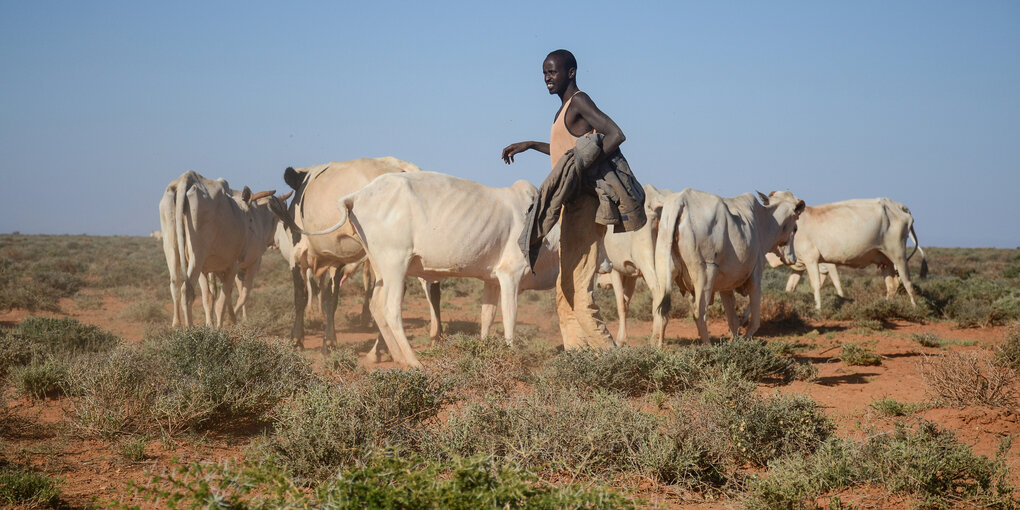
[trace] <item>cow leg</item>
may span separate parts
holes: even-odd
[[[916,308],[916,304],[914,292],[912,284],[910,280],[908,263],[905,255],[891,259],[893,260],[896,272],[906,291],[912,305]]]
[[[339,299],[339,294],[341,279],[339,272],[331,273],[327,285],[322,289],[324,328],[324,337],[322,347],[322,352],[324,356],[328,353],[328,349],[330,345],[336,345],[337,341],[335,329],[335,314]]]
[[[379,280],[374,283],[374,289],[370,304],[370,311],[377,326],[380,334],[391,356],[396,363],[404,363],[402,351],[397,347],[395,336],[387,319],[385,293],[385,286],[383,281]],[[374,346],[369,352],[369,361],[379,362],[378,343],[378,337]]]
[[[750,312],[750,320],[745,333],[746,337],[751,338],[756,333],[760,326],[760,317],[762,296],[761,287],[761,274],[759,273],[752,277],[751,286],[748,293],[749,301],[748,308]]]
[[[301,268],[292,266],[291,270],[294,293],[294,298],[295,318],[291,334],[291,339],[294,340],[296,347],[303,348],[304,326],[304,315],[308,299],[307,288],[302,276],[303,272]]]
[[[318,314],[322,315],[321,297],[320,278],[316,277],[314,272],[310,268],[302,272],[304,276],[305,300],[305,309],[310,313],[316,313],[316,307]]]
[[[384,302],[384,315],[396,344],[388,346],[395,358],[400,354],[399,363],[420,369],[421,365],[411,347],[404,331],[401,312],[404,289],[404,275],[392,273],[388,277],[383,274],[383,279],[387,283],[382,287],[383,293],[380,300]]]
[[[828,273],[839,297],[845,297],[844,293],[839,276],[838,271],[835,264],[828,264]]]
[[[791,293],[795,291],[800,281],[802,276],[802,272],[793,272],[789,277],[786,286],[785,290],[787,293]]]
[[[486,338],[490,333],[492,325],[494,322],[500,290],[498,286],[498,282],[494,280],[485,280],[483,286],[481,300],[481,309],[480,334],[481,338]]]
[[[696,306],[694,309],[695,319],[701,340],[704,345],[710,345],[710,337],[707,325],[707,309],[711,302],[714,292],[714,282],[718,269],[716,265],[712,263],[706,263],[701,265],[701,269],[695,277],[694,286],[694,299]]]
[[[720,291],[720,296],[724,309],[727,321],[732,337],[735,338],[739,336],[739,324],[737,319],[735,297],[733,291]]]
[[[235,316],[239,310],[242,314],[243,320],[247,322],[247,301],[251,291],[253,289],[255,276],[262,260],[259,260],[251,267],[246,270],[243,280],[237,279],[240,285],[237,302],[233,309]]]
[[[437,342],[442,332],[440,306],[440,299],[441,295],[440,282],[429,282],[422,278],[419,278],[429,304],[430,314],[430,323],[429,334],[430,344],[434,346]]]
[[[206,273],[200,273],[198,280],[199,289],[201,294],[202,303],[207,326],[213,325],[212,313],[213,307],[214,295],[213,297],[214,290],[210,281],[210,275]]]
[[[615,290],[616,286],[614,281],[614,290],[617,296],[617,304],[619,321],[618,332],[618,345],[622,346],[626,343],[627,337],[627,317],[629,310],[629,306],[636,288],[637,276],[624,276],[621,274],[620,280],[621,286],[619,290]]]
[[[811,286],[813,290],[816,306],[816,310],[821,311],[820,282],[819,266],[817,262],[807,262],[805,264]]]
[[[518,306],[518,293],[521,274],[513,275],[502,273],[496,275],[499,279],[502,320],[504,328],[504,335],[507,345],[513,344]]]
[[[170,284],[170,292],[172,297],[173,307],[172,327],[176,327],[181,324],[182,293],[182,286],[180,282],[176,281],[172,278]]]
[[[374,279],[370,262],[366,260],[363,265],[363,285],[364,295],[363,304],[360,321],[363,324],[367,324],[372,317],[370,311],[369,306],[374,290]]]
[[[217,327],[223,327],[225,321],[224,314],[236,325],[236,317],[233,316],[233,309],[231,305],[231,299],[237,270],[233,268],[220,275],[221,283],[221,291],[216,303],[216,315]]]

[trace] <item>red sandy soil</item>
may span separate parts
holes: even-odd
[[[870,430],[891,430],[895,421],[878,415],[868,404],[887,397],[907,404],[930,401],[918,366],[924,355],[939,355],[953,351],[985,349],[1005,339],[1005,328],[959,329],[950,324],[897,322],[879,332],[857,330],[848,322],[826,321],[791,330],[765,325],[758,336],[768,341],[786,341],[805,346],[796,356],[818,367],[818,380],[761,389],[765,392],[802,393],[816,400],[837,424],[839,436],[858,437]],[[97,505],[102,507],[121,499],[129,482],[145,483],[152,472],[160,472],[175,458],[182,462],[218,460],[241,457],[254,435],[201,434],[183,437],[171,444],[153,438],[147,445],[145,459],[136,463],[123,457],[115,441],[78,439],[69,428],[62,400],[33,401],[9,394],[9,405],[17,420],[3,435],[4,457],[61,478],[62,498],[73,506]],[[961,409],[933,408],[910,416],[907,424],[922,418],[949,428],[978,454],[994,455],[1004,437],[1020,434],[1020,418],[1016,409],[969,407]],[[99,294],[105,302],[99,310],[78,310],[69,299],[60,304],[70,317],[108,329],[129,341],[140,341],[147,326],[119,318],[126,304],[107,294]],[[528,336],[559,343],[555,309],[550,300],[531,302],[522,298],[519,328]],[[441,309],[447,332],[477,332],[479,305],[466,298],[453,298]],[[834,495],[861,508],[910,508],[909,502],[876,489],[857,489]],[[346,294],[337,313],[338,335],[342,342],[359,343],[375,339],[374,329],[349,324],[345,317],[361,310]],[[423,299],[409,296],[405,301],[405,325],[409,336],[420,349],[427,338],[428,313]],[[734,500],[682,502],[650,485],[636,488],[647,501],[669,507],[698,508],[731,508],[740,504]],[[838,359],[842,342],[862,342],[884,357],[880,367],[847,366]],[[671,319],[666,335],[671,343],[690,344],[698,337],[693,321]],[[910,337],[915,333],[932,333],[943,339],[977,341],[975,346],[951,345],[948,350],[922,347]],[[1020,486],[1020,441],[1016,441],[1006,457],[1014,485]],[[628,324],[631,338],[641,339],[650,334],[650,322],[633,320]],[[315,359],[323,334],[311,331],[303,347]],[[23,310],[0,314],[0,323],[11,325],[31,315]],[[727,332],[724,321],[715,319],[710,326],[711,334],[721,336]]]

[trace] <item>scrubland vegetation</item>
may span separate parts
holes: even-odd
[[[870,408],[889,421],[886,427],[869,425],[856,436],[839,435],[832,415],[811,398],[787,388],[816,380],[818,359],[800,357],[803,347],[788,338],[719,340],[709,347],[671,340],[663,350],[640,346],[599,353],[556,349],[555,342],[524,333],[513,346],[454,328],[441,344],[420,351],[425,370],[367,369],[357,359],[359,346],[343,345],[325,357],[293,349],[288,339],[292,293],[289,276],[276,253],[267,253],[246,323],[232,329],[166,329],[169,294],[160,244],[150,239],[0,235],[0,308],[51,313],[6,324],[0,335],[0,372],[4,385],[0,435],[0,504],[64,508],[61,473],[48,471],[11,452],[7,443],[39,424],[10,412],[9,400],[59,403],[60,425],[43,426],[66,441],[105,445],[127,461],[150,464],[147,474],[119,493],[72,505],[267,508],[622,508],[716,501],[752,508],[838,508],[845,491],[865,487],[897,495],[920,507],[1014,507],[1019,503],[1004,458],[1010,446],[1006,441],[996,456],[978,455],[950,429],[917,416],[930,407],[980,405],[1016,411],[1020,357],[1020,303],[1020,255],[1014,250],[929,250],[934,276],[917,284],[921,298],[916,310],[901,296],[888,302],[877,270],[845,271],[845,300],[826,289],[822,312],[816,312],[807,282],[793,294],[782,293],[788,270],[766,272],[762,330],[809,335],[816,320],[845,321],[847,327],[878,339],[890,321],[949,321],[961,327],[1014,324],[996,348],[960,350],[963,342],[926,333],[909,340],[927,351],[917,364],[929,395],[924,402],[873,401]],[[65,308],[92,310],[105,306],[104,295],[131,301],[121,319],[149,324],[141,342],[127,341],[102,328],[53,315]],[[211,441],[235,445],[229,458],[169,463],[148,460],[152,442],[165,449]],[[884,363],[870,342],[836,342],[830,362],[854,366]],[[467,280],[444,281],[444,295],[473,303],[480,294],[480,284]],[[642,288],[631,305],[632,317],[646,321],[651,296]],[[554,309],[551,294],[529,291],[521,300]],[[615,310],[610,291],[598,291],[603,311]],[[673,315],[686,318],[685,299],[676,295]],[[358,302],[337,315],[361,313]],[[710,313],[723,317],[718,303]]]

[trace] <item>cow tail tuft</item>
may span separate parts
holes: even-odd
[[[909,260],[913,256],[915,252],[920,251],[922,259],[921,261],[920,276],[921,279],[925,279],[928,275],[929,269],[925,254],[919,243],[912,222],[910,228],[910,233],[915,245],[914,249],[907,258]]]

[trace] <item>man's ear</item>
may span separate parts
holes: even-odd
[[[568,72],[568,78],[571,79],[575,79],[576,73],[576,68],[570,68]]]

